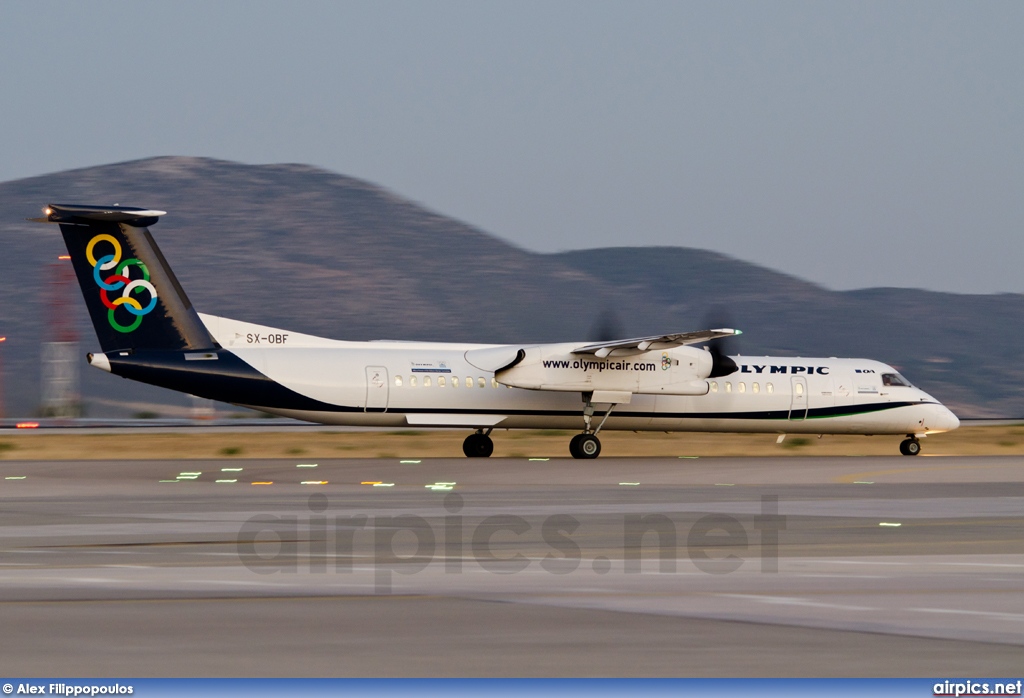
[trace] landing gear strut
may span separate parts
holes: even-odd
[[[614,408],[616,404],[611,404],[596,429],[592,429],[592,420],[594,412],[594,407],[592,401],[593,393],[583,393],[583,399],[585,403],[584,414],[584,421],[585,425],[584,432],[573,437],[570,442],[569,449],[571,456],[576,459],[595,459],[600,455],[601,445],[597,435]]]
[[[489,436],[491,429],[487,429],[486,434],[482,429],[478,429],[477,431],[471,434],[464,440],[463,449],[465,456],[472,458],[477,457],[484,458],[492,456],[493,450],[493,442]]]
[[[912,435],[908,435],[908,438],[901,442],[899,449],[901,454],[907,456],[915,456],[919,454],[921,449],[921,445],[917,438]]]

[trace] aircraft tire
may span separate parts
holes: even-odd
[[[915,439],[906,439],[900,443],[900,451],[902,455],[909,456],[915,456],[920,453],[921,447],[920,442]]]
[[[486,458],[491,456],[493,452],[493,442],[488,435],[477,433],[472,433],[464,440],[463,449],[465,456],[472,458]]]
[[[574,458],[581,459],[594,459],[598,457],[601,451],[601,445],[599,440],[594,434],[578,434],[570,443],[570,452]]]
[[[569,450],[570,454],[574,459],[578,459],[582,458],[578,447],[579,441],[583,434],[578,434],[573,436],[569,444]]]

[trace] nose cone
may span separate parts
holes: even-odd
[[[947,408],[941,405],[934,405],[931,414],[927,420],[925,425],[929,433],[951,431],[959,427],[960,423],[959,419]]]

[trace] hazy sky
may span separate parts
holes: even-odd
[[[304,162],[371,181],[531,250],[548,251],[615,245],[683,245],[717,250],[836,288],[907,286],[962,292],[1024,292],[1024,2],[479,2],[19,2],[0,3],[0,181],[155,155],[209,156],[251,163]]]

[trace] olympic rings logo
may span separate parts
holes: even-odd
[[[93,267],[93,279],[100,288],[100,297],[104,305],[108,310],[108,322],[114,330],[123,333],[131,333],[139,327],[143,317],[153,311],[157,304],[158,296],[155,288],[150,282],[149,272],[145,264],[136,258],[132,258],[121,261],[122,251],[120,243],[112,235],[100,234],[92,238],[86,246],[86,258]],[[135,317],[132,323],[124,326],[115,319],[115,311],[121,305]],[[104,241],[113,247],[113,253],[97,258],[95,254],[95,247]],[[149,303],[144,306],[133,294],[137,295],[144,290],[149,292]],[[130,266],[136,266],[142,273],[142,279],[131,279],[129,273]],[[111,300],[108,296],[108,292],[121,290],[121,295]],[[101,273],[112,269],[113,273],[101,279]]]
[[[672,360],[667,352],[663,352],[661,359],[661,366],[662,370],[669,370],[672,364]]]

